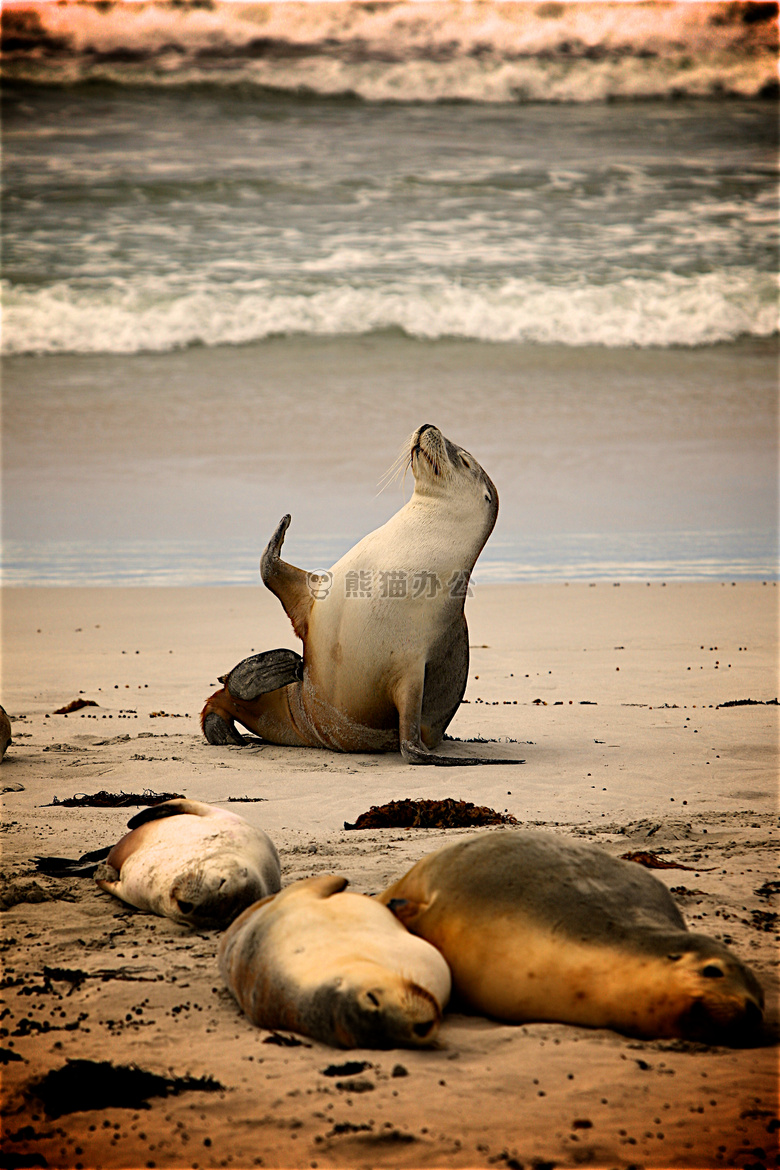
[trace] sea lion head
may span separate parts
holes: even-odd
[[[340,976],[317,989],[307,1015],[312,1023],[316,1017],[316,1035],[339,1047],[358,1048],[429,1047],[436,1038],[441,1020],[441,1010],[433,995],[417,984],[372,963],[354,964]]]
[[[229,925],[238,914],[267,893],[259,876],[238,862],[220,858],[213,863],[204,864],[181,872],[172,882],[169,892],[169,916],[180,923],[194,927],[223,928]]]
[[[411,436],[409,465],[415,478],[415,492],[419,495],[440,495],[465,497],[483,519],[487,530],[485,537],[492,531],[498,512],[498,495],[494,484],[475,458],[469,452],[450,441],[432,424],[424,424]]]
[[[674,973],[674,983],[679,996],[672,993],[677,1019],[675,1033],[685,1038],[709,1043],[748,1044],[756,1040],[762,1024],[764,1000],[762,988],[752,971],[718,941],[705,936],[687,933],[670,940],[672,946],[666,948],[666,959]]]

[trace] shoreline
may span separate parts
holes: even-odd
[[[483,585],[466,604],[472,654],[466,698],[451,725],[444,752],[526,758],[521,768],[418,769],[405,766],[398,755],[340,755],[318,749],[209,747],[200,736],[196,713],[221,672],[252,650],[298,644],[277,600],[264,590],[242,588],[3,589],[3,704],[12,716],[14,739],[0,770],[3,799],[3,943],[6,965],[6,1156],[55,1167],[311,1167],[484,1167],[497,1163],[688,1168],[736,1164],[743,1151],[776,1147],[777,1046],[776,895],[759,892],[776,880],[777,843],[777,593],[773,585]],[[750,1049],[715,1048],[678,1041],[637,1041],[613,1032],[537,1022],[514,1027],[450,1011],[434,1051],[341,1052],[302,1038],[284,1046],[243,1018],[218,978],[215,955],[218,937],[133,911],[86,880],[35,875],[32,860],[37,855],[74,856],[117,840],[134,809],[51,807],[52,799],[100,791],[174,791],[230,807],[269,832],[282,857],[282,885],[315,873],[343,872],[356,892],[376,893],[425,853],[476,829],[345,831],[369,806],[403,798],[462,799],[514,814],[522,826],[592,841],[614,856],[645,849],[692,870],[653,871],[671,888],[690,927],[721,938],[755,969],[767,993],[767,1046]],[[49,1117],[31,1092],[35,1082],[70,1059],[130,1065],[170,1078],[212,1077],[222,1088],[149,1098],[148,1108],[109,1106]],[[352,1060],[365,1064],[359,1077],[337,1081],[324,1072]],[[64,717],[52,711],[80,695],[101,704]]]

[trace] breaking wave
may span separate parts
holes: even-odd
[[[440,3],[421,0],[369,3],[234,3],[199,0],[188,3],[53,3],[10,0],[3,8],[5,74],[13,79],[64,84],[100,80],[129,85],[243,85],[328,96],[351,94],[369,101],[433,101],[437,100],[586,102],[614,98],[732,95],[750,97],[777,92],[777,5],[773,3],[528,3],[509,0]]]
[[[161,278],[135,279],[106,290],[75,289],[64,282],[41,290],[4,288],[3,348],[6,354],[164,351],[194,345],[242,344],[274,336],[360,334],[397,329],[412,337],[430,339],[449,337],[484,341],[640,347],[693,346],[730,341],[742,335],[769,336],[777,330],[777,280],[774,274],[733,271],[689,276],[663,274],[650,278],[628,277],[600,285],[579,282],[549,286],[535,279],[508,279],[494,286],[484,283],[469,286],[443,278],[370,287],[343,285],[305,293],[281,293],[263,281],[249,282],[242,288],[201,286],[186,291]]]

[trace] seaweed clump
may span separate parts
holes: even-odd
[[[50,1072],[31,1087],[31,1093],[41,1101],[48,1116],[54,1118],[74,1112],[108,1108],[122,1108],[137,1109],[148,1108],[148,1098],[164,1097],[190,1091],[220,1091],[225,1087],[210,1077],[164,1077],[133,1066],[115,1066],[108,1062],[96,1062],[89,1060],[68,1060],[64,1066]]]
[[[152,806],[176,799],[185,799],[180,793],[156,793],[150,790],[146,790],[142,793],[111,793],[106,790],[102,790],[94,794],[76,794],[71,797],[60,800],[55,796],[51,805],[71,807],[115,807]]]
[[[446,798],[441,800],[425,799],[414,800],[408,799],[394,801],[378,806],[374,806],[359,815],[355,823],[344,822],[344,829],[351,830],[386,828],[447,828],[481,826],[505,824],[514,825],[519,822],[508,813],[500,813],[492,809],[469,802]]]

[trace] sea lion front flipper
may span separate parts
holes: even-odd
[[[406,680],[403,688],[397,696],[395,702],[398,709],[398,722],[399,742],[403,759],[407,764],[427,764],[436,768],[465,768],[479,764],[525,764],[524,759],[482,759],[475,756],[438,756],[422,743],[422,680],[417,682]]]
[[[253,702],[264,694],[301,680],[303,672],[303,658],[291,649],[282,648],[258,653],[239,662],[227,675],[220,678],[231,696],[245,702]]]
[[[307,633],[308,619],[314,599],[313,595],[308,585],[308,573],[282,560],[280,554],[286,532],[291,521],[291,517],[288,513],[281,520],[262,555],[260,563],[261,576],[264,583],[280,600],[292,624],[297,636],[304,642]]]
[[[523,764],[525,760],[446,756],[436,754],[426,747],[422,741],[421,722],[423,687],[422,679],[417,681],[406,679],[403,688],[396,696],[396,704],[399,716],[399,740],[401,755],[406,763],[414,765],[443,766],[443,767],[509,764]]]
[[[127,823],[128,829],[134,829],[145,823],[169,817],[183,815],[210,816],[213,812],[212,808],[203,802],[191,800],[184,798],[178,798],[145,808],[133,816]]]
[[[407,929],[411,929],[411,924],[424,912],[429,908],[430,903],[424,903],[404,897],[394,897],[385,903],[394,915]]]
[[[448,767],[453,766],[492,765],[506,765],[525,764],[525,759],[444,756],[433,753],[421,745],[406,744],[402,746],[402,755],[406,763],[413,764]]]
[[[93,875],[95,881],[101,889],[124,900],[121,894],[116,891],[120,883],[120,873],[115,867],[106,862],[97,865]]]
[[[305,892],[306,896],[314,895],[324,899],[344,890],[348,884],[348,879],[342,875],[324,874],[305,879],[301,883],[301,887],[305,886]]]

